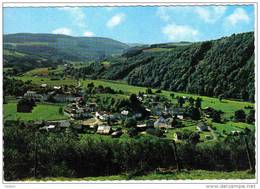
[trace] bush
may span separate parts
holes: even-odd
[[[245,122],[246,116],[245,112],[243,111],[245,110],[239,109],[241,110],[237,110],[235,113],[234,117],[235,121],[241,122]]]

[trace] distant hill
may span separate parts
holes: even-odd
[[[77,74],[84,76],[91,73],[91,77],[116,80],[125,80],[132,85],[161,88],[162,89],[192,93],[209,96],[216,96],[223,95],[228,98],[235,98],[253,101],[255,92],[254,81],[254,32],[247,32],[249,33],[236,34],[216,40],[192,43],[186,42],[177,43],[157,44],[144,47],[132,47],[125,51],[117,60],[113,59],[107,61],[112,63],[109,67],[105,67],[101,64],[94,64],[84,69],[78,70]]]
[[[4,53],[5,59],[14,54],[21,54],[35,57],[55,60],[60,59],[75,61],[81,61],[96,60],[101,59],[107,56],[114,55],[119,55],[126,49],[130,47],[128,45],[112,39],[99,37],[74,37],[65,35],[53,34],[39,34],[21,33],[16,34],[10,34],[4,35],[3,39],[4,43]]]

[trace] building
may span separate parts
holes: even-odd
[[[109,117],[108,113],[104,112],[96,112],[95,115],[97,118],[103,121],[107,121],[109,118]]]
[[[169,119],[165,119],[164,117],[160,117],[155,123],[154,121],[154,127],[159,128],[171,128],[172,127],[171,122],[171,120]]]
[[[57,95],[53,95],[55,96],[53,97],[56,102],[61,102],[59,103],[68,102],[73,102],[75,98],[75,97],[69,94],[55,94]]]
[[[205,123],[201,122],[199,123],[198,124],[196,128],[200,131],[209,131],[208,127]]]
[[[47,86],[47,84],[41,84],[41,85],[42,88],[46,88]]]
[[[69,106],[67,106],[64,110],[64,114],[74,119],[79,119],[92,118],[93,116],[89,113],[88,112],[86,108],[79,108],[75,106],[71,105]]]
[[[97,131],[96,133],[105,135],[109,135],[110,134],[112,130],[111,131],[111,126],[100,125],[102,126],[98,126]]]
[[[35,91],[27,91],[24,95],[24,97],[31,98],[37,101],[42,101],[43,100],[43,96],[41,94],[37,94],[37,92]]]
[[[123,133],[121,130],[120,131],[116,131],[111,134],[111,136],[115,138],[120,137]]]

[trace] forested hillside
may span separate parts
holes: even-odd
[[[12,34],[4,35],[3,39],[4,41],[4,48],[6,51],[4,52],[5,60],[15,52],[18,53],[27,54],[38,57],[50,59],[63,59],[68,60],[77,61],[98,60],[107,56],[116,54],[120,54],[129,47],[128,45],[112,39],[99,37],[75,37],[63,35],[51,34],[37,34],[21,33],[16,34]]]
[[[87,67],[71,71],[75,74],[85,77],[91,77],[118,80],[125,79],[129,84],[134,85],[152,87],[175,91],[181,91],[209,96],[222,96],[228,98],[234,98],[254,101],[254,95],[255,91],[254,86],[254,35],[252,31],[248,33],[235,34],[229,37],[225,37],[218,40],[195,43],[166,44],[152,45],[149,47],[143,47],[132,48],[117,59],[106,59],[110,64],[105,66],[101,63],[96,63]]]

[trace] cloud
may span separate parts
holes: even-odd
[[[62,28],[58,28],[52,31],[53,34],[57,34],[70,35],[72,34],[71,30],[68,28],[64,28],[66,27]]]
[[[207,23],[213,23],[215,22],[224,15],[227,9],[227,7],[223,6],[215,6],[213,7],[197,7],[194,9],[195,13],[197,13],[202,20]]]
[[[163,7],[159,7],[157,10],[156,14],[164,21],[166,21],[166,22],[170,20],[170,16],[168,15],[167,10],[170,8]]]
[[[192,7],[184,6],[179,7],[175,6],[171,7],[166,7],[162,6],[157,8],[156,15],[160,17],[163,21],[167,22],[171,21],[172,15],[174,12],[174,15],[180,15],[184,13],[187,14],[192,13],[190,12],[194,9]]]
[[[83,36],[88,37],[93,37],[94,35],[94,33],[90,31],[87,31],[83,33]]]
[[[81,8],[77,7],[62,7],[64,8],[59,8],[59,10],[62,10],[67,12],[71,15],[73,19],[79,27],[84,28],[86,27],[85,19],[85,15]]]
[[[114,15],[113,17],[108,20],[106,24],[108,28],[112,28],[111,29],[120,24],[125,20],[125,14],[121,13]]]
[[[188,18],[193,18],[195,15],[196,17],[198,16],[205,22],[209,23],[213,23],[223,16],[225,14],[227,7],[225,6],[182,6],[180,7],[175,6],[171,7],[159,7],[157,10],[156,15],[160,17],[160,19],[161,19],[166,22],[170,22],[172,21],[172,17],[182,15],[182,17],[184,16]]]
[[[199,32],[199,31],[195,29],[190,26],[186,25],[178,25],[174,23],[172,23],[167,25],[163,28],[162,29],[162,33],[166,35],[167,36],[169,40],[177,42],[182,41],[193,41],[197,40],[197,39]]]
[[[250,20],[250,19],[247,13],[244,9],[240,8],[236,8],[233,13],[226,18],[225,24],[228,25],[234,26],[239,23],[242,22],[248,23]]]

